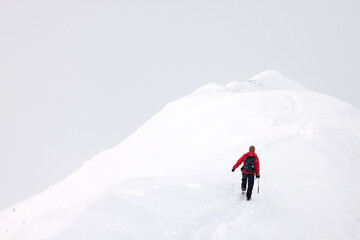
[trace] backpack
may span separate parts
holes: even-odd
[[[244,170],[247,172],[256,172],[255,167],[254,169],[255,156],[247,156],[245,160],[244,161]]]

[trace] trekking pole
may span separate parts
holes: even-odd
[[[259,193],[259,177],[258,179],[258,195]]]

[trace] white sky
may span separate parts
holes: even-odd
[[[119,143],[169,102],[185,95],[210,82],[226,83],[235,80],[243,80],[263,71],[271,69],[280,71],[312,90],[335,96],[360,108],[360,98],[357,92],[360,88],[360,46],[360,1],[269,1],[202,1],[147,1],[143,0],[119,1],[104,0],[92,1],[69,0],[55,1],[27,1],[1,0],[0,7],[0,188],[3,194],[0,199],[0,209],[25,199],[64,178],[92,156]]]

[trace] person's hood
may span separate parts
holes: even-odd
[[[256,157],[258,155],[254,152],[250,151],[247,153],[247,155],[252,157]]]

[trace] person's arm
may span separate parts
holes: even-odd
[[[260,165],[259,167],[260,163],[259,165],[259,159],[260,158],[256,157],[255,165],[256,175],[259,176],[260,176]]]
[[[241,165],[244,160],[245,160],[246,156],[246,154],[244,154],[237,162],[233,167],[232,170],[234,170]]]

